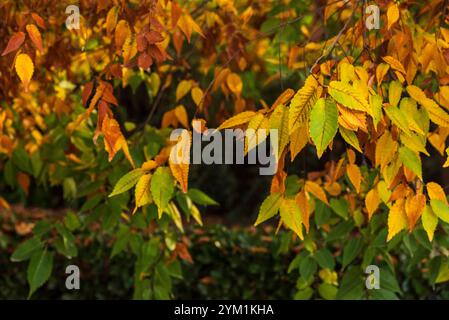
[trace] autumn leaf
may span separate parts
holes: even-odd
[[[189,80],[182,80],[178,85],[176,91],[176,102],[177,102],[181,99],[191,90],[192,86],[192,82]]]
[[[133,211],[133,215],[137,210],[138,208],[153,202],[150,190],[150,183],[152,175],[150,174],[146,174],[141,176],[140,177],[135,188],[135,207]]]
[[[365,204],[368,214],[368,220],[370,221],[373,214],[378,208],[381,202],[381,200],[377,190],[377,188],[372,188],[367,194],[365,198]]]
[[[426,206],[426,197],[422,194],[417,194],[413,196],[406,199],[405,205],[405,209],[408,220],[409,231],[411,232],[414,228],[416,223],[421,216]]]
[[[306,79],[304,86],[295,94],[290,103],[289,118],[289,133],[291,134],[305,122],[309,119],[309,113],[312,107],[315,103],[318,98],[318,83],[312,75]]]
[[[423,227],[426,232],[429,239],[429,241],[433,241],[434,233],[438,224],[438,218],[432,210],[430,206],[428,205],[427,205],[424,210],[422,214],[422,219],[421,217]]]
[[[389,30],[392,26],[394,24],[399,20],[400,12],[399,14],[399,9],[397,4],[394,3],[388,8],[387,13],[387,18],[388,22],[387,29]]]
[[[305,184],[304,190],[309,193],[310,193],[320,200],[328,205],[329,205],[329,203],[327,199],[327,197],[324,191],[321,187],[320,185],[315,182],[311,181],[306,181]]]
[[[15,51],[20,48],[23,43],[25,39],[25,33],[19,31],[19,32],[14,33],[8,42],[8,43],[2,54],[2,56],[7,55],[7,54],[12,52]]]
[[[109,161],[112,161],[116,154],[119,150],[123,150],[126,157],[133,167],[135,167],[133,160],[129,152],[128,145],[126,140],[120,130],[120,127],[116,120],[106,115],[103,121],[101,130],[104,135],[105,139],[105,148],[109,156]]]
[[[188,179],[190,160],[191,138],[191,133],[184,131],[180,136],[180,141],[178,140],[177,144],[172,148],[169,160],[169,166],[174,177],[180,183],[182,191],[186,194],[188,187]]]
[[[267,197],[263,202],[260,208],[258,216],[256,221],[254,225],[256,226],[261,223],[271,218],[277,214],[279,210],[282,201],[282,197],[280,193],[274,193]]]
[[[279,209],[282,223],[288,228],[295,232],[302,241],[304,239],[302,227],[302,215],[301,211],[299,207],[294,199],[282,199],[280,205]]]
[[[16,57],[15,64],[15,68],[16,72],[19,77],[25,88],[25,91],[28,91],[29,84],[34,72],[34,65],[30,57],[26,54],[20,54]]]
[[[42,38],[41,34],[37,27],[33,24],[28,24],[26,27],[27,32],[29,36],[33,43],[40,52],[42,52],[44,51],[43,47]]]
[[[329,93],[335,100],[337,102],[350,109],[367,112],[368,113],[372,113],[368,103],[367,99],[357,90],[349,84],[337,81],[331,81],[329,84]]]
[[[390,241],[394,236],[407,227],[407,216],[404,207],[405,203],[404,199],[398,199],[389,210],[388,221],[388,232],[387,241]]]
[[[240,78],[237,74],[233,73],[229,73],[227,77],[226,80],[227,85],[229,88],[235,95],[240,96],[241,92],[242,92],[243,84]]]
[[[245,111],[243,112],[238,114],[223,122],[216,130],[220,130],[233,127],[247,123],[254,117],[257,113],[253,111]]]

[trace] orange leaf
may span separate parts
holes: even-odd
[[[315,182],[310,181],[306,181],[305,186],[305,191],[312,194],[320,200],[328,205],[329,205],[325,191]]]
[[[421,216],[425,208],[426,204],[426,197],[422,194],[417,194],[413,196],[406,199],[405,205],[405,209],[408,220],[409,228],[410,233],[414,228],[415,225],[417,221]]]
[[[43,47],[41,34],[37,27],[33,24],[28,24],[26,27],[26,29],[33,43],[40,52],[44,52]]]
[[[3,52],[2,55],[3,56],[18,49],[23,43],[25,39],[25,33],[21,32],[17,32],[16,34],[15,32],[8,42],[7,46]]]

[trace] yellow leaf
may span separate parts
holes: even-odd
[[[203,94],[204,96],[202,89],[198,87],[194,87],[191,91],[191,95],[193,100],[198,107],[200,107],[201,100],[203,99]]]
[[[390,65],[392,69],[396,70],[400,72],[405,75],[406,73],[406,72],[401,62],[398,61],[398,60],[391,56],[386,56],[382,58],[382,59]]]
[[[387,29],[389,30],[393,24],[395,24],[398,20],[400,15],[398,6],[397,4],[393,4],[388,8],[387,12],[387,16],[388,24]]]
[[[253,111],[247,111],[240,113],[223,122],[217,129],[218,130],[229,128],[244,124],[250,121],[257,113]]]
[[[179,27],[186,37],[188,42],[190,43],[191,37],[192,32],[194,31],[201,35],[203,38],[204,36],[200,28],[195,22],[190,15],[186,14],[183,14],[179,19],[177,23],[178,28]]]
[[[437,183],[433,182],[430,182],[426,184],[427,192],[429,199],[433,200],[433,199],[442,201],[443,202],[447,204],[448,204],[448,202],[444,191],[442,187]]]
[[[432,242],[434,235],[434,233],[438,224],[438,218],[432,210],[430,206],[428,204],[425,208],[421,218],[423,227],[427,234],[430,242],[431,240]]]
[[[390,67],[389,65],[384,63],[380,63],[377,67],[376,70],[376,72],[377,84],[379,88],[381,84]]]
[[[347,174],[357,193],[360,193],[360,189],[362,178],[360,170],[358,166],[354,164],[351,164],[347,166]]]
[[[250,150],[254,148],[265,140],[268,134],[269,124],[269,120],[262,113],[258,113],[250,120],[245,136],[245,154]],[[266,130],[264,132],[259,130]]]
[[[413,230],[416,223],[421,216],[426,206],[426,197],[422,194],[417,194],[413,196],[406,199],[405,205],[405,209],[408,220],[409,229],[410,233]]]
[[[152,198],[150,190],[150,186],[151,174],[147,174],[140,177],[140,178],[136,185],[135,190],[135,207],[133,211],[133,215],[137,210],[138,208],[143,206],[152,202]]]
[[[407,87],[408,94],[416,101],[424,107],[427,111],[431,120],[436,124],[449,129],[449,114],[442,109],[433,99],[427,98],[424,92],[419,88],[415,86],[411,85]]]
[[[388,187],[385,181],[383,180],[379,182],[377,186],[377,190],[380,198],[387,206],[389,206],[388,202],[392,193],[388,188]]]
[[[360,111],[366,112],[370,114],[372,113],[372,111],[368,104],[367,97],[364,96],[362,92],[348,83],[344,83],[339,81],[331,81],[329,84],[328,92],[335,100],[337,102],[350,109]]]
[[[393,205],[390,209],[388,217],[388,232],[387,241],[390,241],[394,236],[407,227],[407,218],[404,207],[404,199],[398,199]]]
[[[390,163],[397,152],[398,147],[398,143],[392,139],[391,133],[387,130],[379,139],[377,142],[375,152],[375,160],[376,166],[383,168]]]
[[[125,66],[137,53],[137,45],[135,37],[133,35],[129,35],[126,39],[123,45],[122,52],[122,54],[124,61]]]
[[[391,106],[397,106],[401,98],[403,87],[402,89],[402,84],[398,81],[393,81],[390,83],[389,90],[389,101]]]
[[[290,103],[289,118],[289,133],[291,134],[305,122],[307,122],[311,108],[315,103],[318,98],[318,83],[311,74],[306,80],[304,85],[295,95],[292,99]]]
[[[227,85],[232,92],[236,95],[238,96],[241,94],[243,86],[243,84],[240,78],[237,74],[233,73],[229,73],[226,79],[226,81]]]
[[[174,113],[176,117],[176,118],[185,128],[189,128],[189,123],[187,111],[183,105],[179,105],[174,109]]]
[[[192,86],[192,82],[189,80],[182,80],[178,85],[176,91],[176,102],[177,102],[181,99],[191,90]]]
[[[280,156],[288,143],[289,139],[288,124],[288,115],[289,109],[285,106],[281,104],[275,109],[270,117],[270,129],[277,130],[278,134],[278,155]]]
[[[186,193],[188,188],[188,180],[190,160],[191,138],[192,140],[191,133],[187,131],[183,131],[183,132],[179,137],[177,144],[173,147],[170,153],[169,164],[172,174],[175,178],[180,184],[183,192]]]
[[[370,220],[373,214],[378,208],[381,202],[381,200],[378,192],[376,188],[374,188],[368,192],[365,199],[365,204],[368,214],[368,220]]]
[[[25,91],[28,91],[29,84],[31,79],[34,72],[34,65],[30,57],[26,54],[19,54],[16,59],[15,62],[15,70],[21,81],[24,85],[25,89]]]
[[[282,222],[285,226],[294,231],[299,237],[302,241],[304,238],[302,228],[302,214],[300,209],[295,200],[291,199],[282,199],[279,210]]]
[[[321,188],[322,187],[315,182],[311,181],[306,181],[305,186],[305,191],[312,194],[317,198],[328,205],[329,205],[325,191]]]

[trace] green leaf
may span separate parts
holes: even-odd
[[[138,168],[131,171],[121,177],[115,186],[112,192],[109,196],[110,197],[120,194],[130,189],[137,183],[139,179],[144,173],[143,169]]]
[[[276,215],[279,210],[281,203],[282,199],[280,193],[273,193],[264,200],[260,208],[258,216],[254,226],[256,226],[261,223],[267,220]]]
[[[316,145],[318,157],[321,157],[324,151],[327,147],[334,137],[337,131],[338,127],[338,111],[335,102],[329,99],[320,98],[315,104],[312,109],[310,115],[309,128],[310,136],[315,145]]]
[[[332,198],[330,201],[330,206],[335,213],[346,220],[348,217],[349,208],[348,205],[347,201],[345,199],[341,198],[335,199],[337,198]]]
[[[343,253],[343,257],[342,261],[343,267],[344,268],[350,264],[357,256],[361,250],[363,246],[363,242],[362,239],[358,238],[353,238],[348,241],[348,242],[344,248]]]
[[[188,190],[187,194],[193,202],[194,202],[200,205],[206,205],[204,206],[213,205],[220,205],[215,200],[210,197],[200,190],[193,188],[192,188]]]
[[[353,267],[348,269],[344,275],[337,293],[336,299],[341,300],[358,300],[363,298],[363,293],[364,283],[360,273],[359,267]]]
[[[361,111],[364,111],[370,113],[371,111],[368,104],[367,99],[353,87],[347,83],[336,81],[332,81],[329,83],[328,92],[337,102],[350,109]]]
[[[37,238],[32,238],[28,240],[27,240],[19,245],[14,252],[11,257],[11,261],[16,262],[26,260],[30,258],[32,254],[38,250],[41,250],[43,247],[43,243]]]
[[[438,224],[438,218],[433,211],[429,205],[426,205],[426,206],[422,215],[421,219],[423,227],[427,234],[429,241],[433,241],[434,233]]]
[[[120,224],[120,229],[117,235],[111,254],[111,258],[118,254],[125,249],[126,245],[127,245],[131,235],[127,226],[121,225]]]
[[[307,256],[300,261],[299,268],[300,274],[304,279],[309,280],[315,273],[317,269],[317,264],[313,258],[309,256]]]
[[[12,161],[20,170],[30,174],[34,174],[33,173],[31,166],[30,159],[27,153],[24,148],[21,146],[14,149],[12,156]]]
[[[331,253],[328,249],[325,248],[315,252],[314,257],[317,262],[321,268],[325,269],[327,268],[333,270],[335,266],[335,263],[334,258]]]
[[[433,211],[440,219],[447,223],[449,223],[449,206],[443,202],[439,200],[435,199],[431,199],[433,200],[430,200],[430,204]]]
[[[396,126],[407,135],[410,135],[411,133],[410,129],[409,129],[406,115],[402,112],[402,110],[395,106],[389,106],[384,108],[385,111],[387,115],[394,125]]]
[[[422,171],[421,160],[419,156],[414,152],[408,148],[406,147],[400,147],[399,150],[399,154],[400,158],[404,165],[414,173],[422,180]]]
[[[71,231],[73,231],[77,229],[81,226],[81,223],[78,217],[75,213],[71,212],[68,212],[66,216],[64,218],[64,225]]]
[[[156,204],[158,208],[158,213],[159,219],[162,215],[163,211],[167,206],[170,200],[173,196],[175,188],[175,182],[168,167],[159,167],[155,172],[151,180],[151,185],[150,189],[153,199]]]
[[[53,265],[53,253],[48,251],[45,249],[36,252],[33,254],[29,263],[27,273],[27,277],[28,283],[30,288],[28,298],[30,298],[34,292],[46,282],[49,278],[51,274]]]
[[[319,293],[322,298],[326,300],[334,300],[336,297],[338,290],[338,288],[330,284],[326,283],[323,283],[319,285],[318,290]]]
[[[358,151],[362,153],[362,152],[358,139],[356,135],[353,131],[347,129],[341,126],[339,127],[339,131],[342,137],[346,142],[352,146]]]

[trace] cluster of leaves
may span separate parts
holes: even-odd
[[[448,71],[449,59],[449,30],[444,12],[446,1],[440,0],[422,4],[411,1],[382,1],[381,29],[368,31],[366,27],[366,1],[215,0],[205,1],[153,0],[124,2],[115,0],[80,1],[80,24],[78,29],[66,30],[66,1],[44,1],[36,6],[25,0],[3,4],[0,8],[5,26],[0,33],[6,41],[0,62],[1,87],[0,124],[0,161],[4,176],[1,183],[18,192],[16,198],[0,196],[0,206],[9,208],[8,200],[27,199],[35,185],[51,188],[62,186],[65,200],[69,200],[77,213],[68,215],[63,223],[43,223],[36,226],[33,237],[17,249],[12,260],[29,260],[30,295],[45,282],[51,272],[54,250],[68,257],[76,256],[73,233],[74,221],[102,219],[102,227],[118,235],[113,254],[130,245],[137,258],[135,269],[135,298],[170,298],[170,275],[167,268],[174,256],[189,260],[184,238],[183,217],[203,224],[197,205],[216,205],[214,201],[198,189],[189,189],[189,165],[175,161],[170,157],[173,146],[167,139],[171,129],[181,126],[191,132],[190,120],[199,120],[205,126],[218,125],[220,129],[235,127],[255,130],[256,134],[246,139],[246,152],[260,143],[257,132],[262,129],[277,129],[279,133],[277,172],[273,178],[269,195],[261,206],[256,225],[280,214],[280,224],[291,230],[305,249],[295,260],[301,274],[298,297],[310,297],[317,263],[326,271],[318,273],[326,285],[318,287],[322,297],[359,297],[363,294],[348,294],[345,284],[358,277],[363,265],[383,262],[394,272],[394,257],[389,254],[391,243],[402,243],[411,250],[419,252],[416,263],[432,263],[432,283],[449,281],[449,258],[444,246],[449,218],[449,207],[443,186],[428,180],[422,168],[423,156],[429,156],[428,146],[444,156],[449,125]],[[130,107],[121,105],[120,93],[129,86],[134,93],[141,88],[152,103],[145,120],[137,123],[125,120]],[[289,172],[289,166],[296,158],[305,157],[310,145],[316,150],[316,157],[332,156],[322,171],[309,173]],[[396,285],[380,293],[390,298],[398,291]],[[151,126],[155,112],[160,115],[160,130]],[[184,139],[183,154],[190,154],[191,139]],[[150,236],[143,231],[147,229],[161,231],[160,237]],[[282,90],[284,82],[299,90]],[[343,151],[336,154],[333,149],[343,143]],[[361,252],[365,252],[362,263],[355,264]],[[134,219],[145,221],[145,225],[134,225]],[[128,191],[135,186],[133,197]]]

